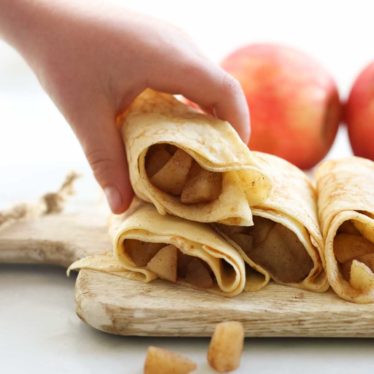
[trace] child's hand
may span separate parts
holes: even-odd
[[[183,95],[231,123],[246,142],[249,135],[249,116],[245,99],[238,82],[203,56],[183,32],[173,26],[117,8],[107,8],[103,5],[94,5],[90,2],[75,3],[39,1],[13,0],[7,5],[14,8],[13,27],[5,28],[5,37],[20,50],[33,68],[42,84],[72,127],[77,135],[97,180],[104,190],[113,212],[119,213],[126,209],[132,197],[124,148],[120,135],[115,126],[115,117],[144,89],[148,87],[161,91]],[[0,0],[0,14],[2,4],[5,0]]]

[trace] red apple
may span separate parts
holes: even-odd
[[[353,85],[347,102],[345,108],[345,120],[348,126],[349,137],[352,149],[355,155],[368,158],[374,161],[374,62],[372,62],[360,73]]]
[[[222,61],[223,68],[234,76],[241,84],[246,96],[250,111],[252,132],[249,147],[253,150],[257,150],[277,155],[304,169],[309,169],[319,162],[326,154],[334,141],[340,120],[341,106],[336,84],[330,74],[319,64],[307,55],[297,50],[283,46],[268,44],[255,44],[246,46],[235,51]]]

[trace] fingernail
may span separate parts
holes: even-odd
[[[120,213],[120,212],[122,205],[122,199],[121,195],[117,189],[117,188],[110,186],[104,188],[104,192],[106,196],[108,202],[113,213]]]

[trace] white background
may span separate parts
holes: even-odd
[[[6,373],[34,372],[39,373],[59,372],[90,373],[140,373],[146,348],[150,344],[165,346],[188,354],[202,364],[199,373],[211,372],[203,363],[208,342],[204,339],[162,339],[118,338],[99,333],[82,324],[75,315],[73,295],[74,279],[66,279],[63,270],[43,267],[0,265],[0,371]],[[342,97],[346,96],[352,82],[358,73],[374,56],[374,1],[268,1],[236,1],[160,1],[118,1],[129,7],[171,21],[187,31],[208,56],[218,62],[228,53],[244,43],[264,41],[278,42],[299,48],[309,53],[329,69],[337,81]],[[31,200],[47,190],[56,187],[67,170],[74,168],[90,174],[82,152],[70,129],[47,96],[43,93],[28,67],[12,49],[0,41],[0,210],[19,200]],[[374,373],[374,340],[290,339],[248,339],[240,373],[286,373],[291,372],[316,373]],[[336,157],[351,154],[343,128],[329,157]]]

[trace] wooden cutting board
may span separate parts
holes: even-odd
[[[330,291],[324,294],[319,294],[292,288],[271,284],[263,290],[255,293],[246,293],[231,299],[161,281],[156,281],[149,284],[129,280],[95,271],[81,270],[76,282],[76,312],[83,321],[97,329],[114,334],[148,336],[210,336],[216,323],[225,320],[238,320],[244,324],[246,336],[271,337],[374,337],[374,305],[358,305],[343,301]],[[107,211],[100,208],[97,201],[75,204],[75,209],[66,209],[64,213],[20,220],[0,226],[0,263],[28,263],[51,264],[67,267],[75,260],[90,254],[103,253],[112,247],[106,231]]]

